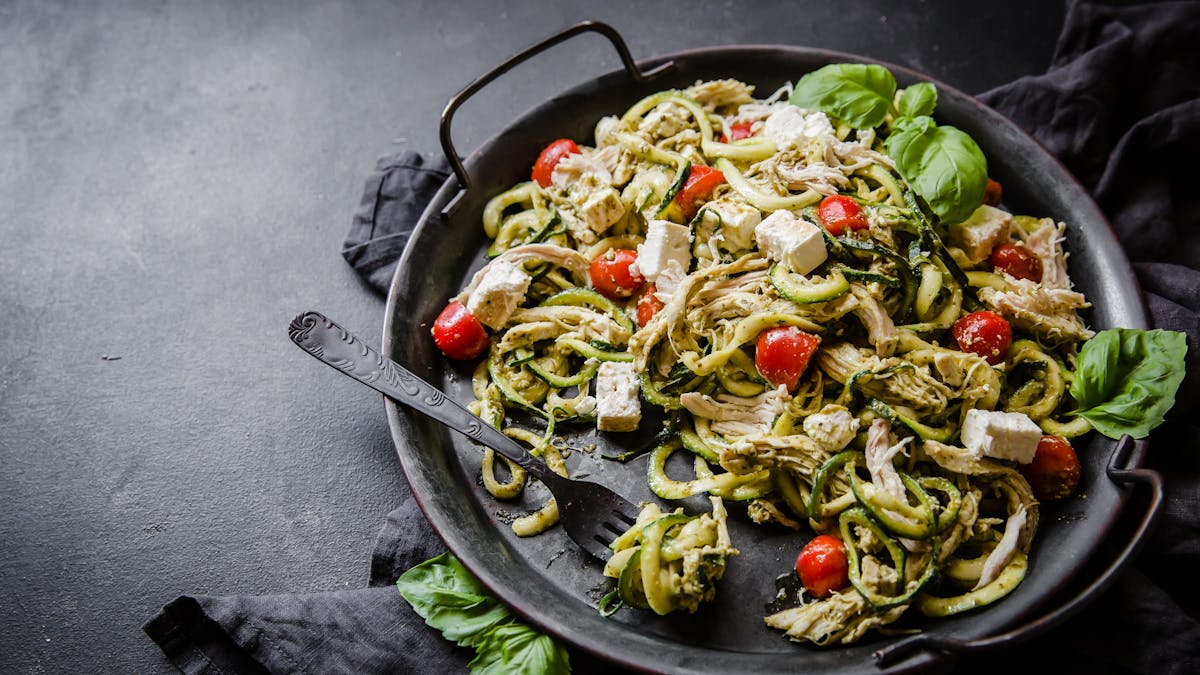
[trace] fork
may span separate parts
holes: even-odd
[[[354,335],[320,313],[308,310],[294,318],[289,327],[289,336],[296,345],[312,356],[352,378],[375,389],[394,401],[429,417],[451,429],[489,447],[515,462],[544,484],[556,499],[561,523],[570,538],[591,555],[603,560],[612,554],[607,544],[634,524],[639,511],[636,505],[604,486],[590,481],[574,480],[560,476],[534,457],[519,444],[396,362],[385,357]]]

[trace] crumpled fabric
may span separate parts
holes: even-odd
[[[1157,527],[1134,564],[1086,611],[1039,637],[995,652],[962,657],[955,670],[970,673],[1064,672],[1169,674],[1200,672],[1200,589],[1193,572],[1200,567],[1200,338],[1200,190],[1195,187],[1200,146],[1200,2],[1166,2],[1135,5],[1072,2],[1050,70],[981,94],[979,98],[1028,130],[1086,186],[1103,209],[1134,264],[1156,327],[1185,331],[1188,336],[1188,373],[1167,423],[1153,434],[1148,463],[1166,478],[1166,502]],[[442,545],[410,497],[388,517],[376,543],[369,588],[321,594],[250,597],[183,596],[168,604],[144,629],[184,673],[297,672],[464,672],[472,652],[453,646],[421,621],[395,590],[394,581],[406,568],[442,552]],[[446,162],[406,152],[383,158],[368,183],[342,254],[373,288],[385,293],[408,236],[428,201],[448,176]],[[1118,542],[1132,528],[1144,505],[1135,497],[1111,538]],[[577,652],[571,659],[576,672],[615,671]]]

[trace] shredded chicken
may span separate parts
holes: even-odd
[[[857,300],[857,307],[851,312],[861,320],[868,333],[868,340],[876,349],[877,354],[882,357],[889,357],[894,353],[899,338],[895,324],[886,309],[862,284],[853,283],[850,287],[851,292]]]
[[[986,476],[999,475],[1012,470],[999,462],[985,458],[976,458],[971,451],[964,448],[949,445],[933,440],[925,440],[922,445],[923,454],[945,469],[952,472],[974,476]]]
[[[871,352],[857,348],[848,343],[836,343],[818,351],[818,364],[821,369],[840,383],[845,384],[858,375],[854,385],[867,394],[881,399],[886,402],[910,407],[919,414],[934,414],[944,410],[951,395],[949,388],[930,374],[928,367],[908,364],[896,358],[881,359]]]
[[[754,87],[734,79],[724,79],[709,81],[700,81],[687,88],[684,93],[698,102],[706,112],[712,112],[719,108],[742,105],[752,103]]]
[[[598,151],[589,154],[577,153],[567,155],[558,161],[551,175],[551,183],[557,188],[565,190],[571,185],[587,177],[603,184],[612,184],[612,176],[610,171],[602,160]]]
[[[825,598],[767,616],[765,620],[767,626],[782,630],[793,640],[805,640],[821,645],[839,642],[846,644],[853,643],[864,635],[869,629],[895,622],[904,612],[908,605],[903,605],[881,612],[873,609],[858,592],[851,588],[841,592],[837,592]]]
[[[1066,255],[1062,248],[1061,244],[1064,239],[1065,223],[1055,224],[1051,218],[1040,220],[1039,227],[1026,237],[1025,244],[1042,262],[1042,270],[1041,285],[1046,288],[1055,289],[1071,289],[1071,283],[1067,274]]]
[[[823,163],[805,164],[777,164],[775,168],[776,173],[787,188],[794,191],[812,190],[824,195],[832,195],[849,185],[850,181],[843,169]]]
[[[1016,512],[1008,517],[1003,536],[986,559],[981,576],[974,589],[981,588],[995,580],[1017,551],[1022,531],[1027,521],[1027,512],[1023,506],[1019,506]]]
[[[590,262],[576,250],[550,244],[527,244],[507,250],[473,275],[471,281],[455,299],[465,303],[470,294],[478,285],[486,273],[489,267],[503,261],[519,264],[529,261],[538,261],[549,262],[567,269],[581,285],[586,285],[588,269]]]
[[[747,513],[753,522],[760,524],[771,522],[778,524],[793,530],[800,530],[802,526],[798,521],[786,515],[780,507],[772,501],[767,499],[752,499],[747,506]]]
[[[687,129],[691,128],[694,124],[691,113],[684,107],[676,103],[667,103],[658,106],[644,117],[638,127],[637,132],[652,141],[672,137]]]
[[[687,392],[680,396],[680,403],[694,415],[712,420],[711,428],[715,432],[725,436],[743,436],[768,433],[775,420],[785,409],[789,398],[785,387],[781,387],[751,398],[745,398],[724,394],[719,395],[716,399],[697,392]]]
[[[527,323],[533,324],[549,322],[561,327],[563,331],[555,337],[574,337],[585,341],[595,339],[619,346],[625,344],[632,333],[607,314],[583,307],[564,305],[518,309],[507,322],[516,329]],[[509,351],[501,347],[501,352]],[[509,339],[509,333],[504,339]]]
[[[646,369],[651,351],[665,339],[671,344],[677,354],[683,350],[676,348],[676,343],[688,340],[694,341],[694,336],[689,337],[685,319],[689,303],[697,292],[709,281],[766,269],[768,261],[758,255],[747,255],[731,263],[716,265],[693,273],[685,277],[663,308],[656,313],[647,324],[634,334],[629,343],[629,351],[634,354],[635,366],[639,371]]]
[[[799,434],[780,436],[769,434],[756,434],[738,438],[721,450],[720,465],[730,472],[743,475],[764,469],[784,469],[811,482],[821,465],[832,453],[807,436]]]
[[[914,437],[909,437],[897,443],[890,432],[890,424],[886,419],[877,418],[869,429],[865,452],[866,464],[874,485],[898,500],[905,500],[905,487],[892,461]]]
[[[1002,291],[989,287],[979,288],[978,293],[980,301],[1006,318],[1016,327],[1024,330],[1050,343],[1087,340],[1093,336],[1076,313],[1076,310],[1090,306],[1082,294],[1063,288],[1046,288],[1030,280],[1008,278],[1009,290]]]

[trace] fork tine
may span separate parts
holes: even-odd
[[[628,528],[622,524],[609,521],[605,521],[601,523],[601,526],[612,532],[614,536],[619,536],[625,532]]]
[[[626,527],[631,526],[636,523],[636,515],[630,515],[626,510],[614,509],[613,512],[614,516],[625,523]]]

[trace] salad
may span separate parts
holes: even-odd
[[[436,345],[452,359],[477,359],[472,410],[566,476],[561,435],[584,424],[615,434],[639,429],[646,405],[664,410],[668,422],[646,458],[649,489],[666,502],[706,493],[713,512],[693,517],[647,505],[634,527],[617,537],[604,573],[618,579],[615,600],[663,614],[710,600],[734,548],[725,526],[727,502],[742,502],[749,520],[809,536],[795,569],[805,590],[801,603],[765,617],[766,625],[813,644],[849,643],[911,611],[944,617],[993,603],[1021,584],[1038,524],[1039,500],[1068,497],[1080,484],[1079,462],[1069,440],[1096,428],[1108,435],[1149,431],[1169,408],[1179,379],[1130,393],[1128,383],[1157,376],[1163,358],[1182,360],[1182,336],[1156,331],[1107,331],[1097,338],[1077,313],[1090,305],[1068,278],[1063,222],[1007,212],[980,149],[965,132],[933,121],[937,90],[927,82],[900,89],[886,68],[838,63],[818,70],[760,100],[750,84],[722,79],[647,96],[623,113],[597,121],[593,146],[562,138],[545,146],[526,181],[492,198],[482,216],[491,259],[448,304],[431,329]],[[481,479],[498,500],[519,495],[527,478],[522,468],[485,448]],[[557,522],[555,500],[511,523],[520,536],[535,535]],[[693,476],[669,476],[666,462],[677,453],[690,454]]]

